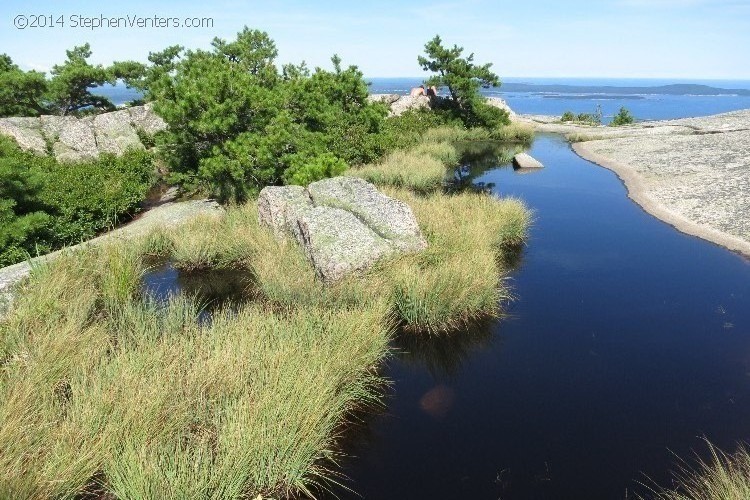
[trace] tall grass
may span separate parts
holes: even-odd
[[[452,126],[441,126],[429,129],[423,135],[423,142],[445,142],[452,143],[464,141],[486,141],[492,139],[492,133],[489,129],[483,128],[475,128],[467,129],[462,127]]]
[[[466,193],[455,195],[436,194],[426,198],[402,191],[390,191],[391,195],[407,202],[412,207],[430,246],[424,252],[403,257],[393,262],[386,270],[392,291],[393,306],[398,316],[407,329],[435,333],[461,328],[478,319],[498,315],[498,303],[510,298],[510,291],[504,283],[505,270],[498,259],[507,248],[522,244],[529,224],[529,214],[522,203],[515,199],[499,200],[482,194]]]
[[[311,494],[329,479],[341,425],[354,408],[377,403],[380,380],[375,371],[387,354],[392,325],[384,302],[371,301],[367,307],[347,310],[303,306],[279,315],[261,305],[250,304],[232,314],[217,313],[210,325],[197,322],[198,307],[187,298],[176,297],[166,305],[134,300],[129,280],[108,282],[107,271],[128,266],[127,250],[109,254],[76,256],[35,272],[9,318],[1,325],[4,359],[0,395],[0,498],[57,498],[104,490],[119,498],[236,498]]]
[[[513,122],[509,124],[496,129],[478,128],[473,128],[469,129],[453,126],[443,126],[430,129],[423,135],[423,141],[428,142],[444,142],[453,143],[467,141],[493,141],[514,142],[528,144],[533,140],[534,134],[534,129],[529,125],[517,122]]]
[[[458,156],[454,147],[445,142],[424,143],[413,150],[404,151],[400,150],[388,155],[377,164],[371,164],[351,169],[348,174],[362,178],[377,185],[384,185],[407,188],[420,193],[428,193],[441,189],[447,177],[448,168],[458,164]]]
[[[534,129],[529,125],[517,122],[513,122],[508,125],[493,131],[491,139],[495,140],[513,142],[524,144],[529,144],[533,141],[534,135]]]
[[[238,498],[312,496],[335,479],[339,437],[354,409],[378,404],[383,380],[378,374],[395,327],[400,323],[411,334],[448,332],[481,318],[499,314],[498,303],[510,296],[504,281],[503,255],[523,242],[530,215],[521,202],[468,193],[450,195],[438,190],[422,192],[411,182],[397,188],[383,180],[380,188],[411,205],[430,247],[423,252],[380,262],[369,270],[331,285],[321,284],[298,244],[278,239],[259,223],[255,203],[230,208],[222,218],[201,218],[173,230],[159,229],[135,242],[88,248],[35,268],[0,325],[0,498],[74,498],[88,495],[121,498]],[[253,301],[214,313],[210,322],[203,321],[197,299],[178,294],[164,303],[142,296],[140,280],[152,255],[167,258],[183,269],[215,268],[240,269],[252,276]],[[444,172],[446,162],[453,162],[455,149],[442,142],[421,145],[404,155],[414,159],[416,171],[433,161]],[[389,169],[380,162],[372,171]]]
[[[660,490],[652,491],[654,500],[747,500],[750,496],[750,451],[742,444],[734,454],[725,453],[708,443],[710,456],[708,460],[698,459],[695,467],[683,461],[675,472],[673,488]]]

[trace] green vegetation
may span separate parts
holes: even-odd
[[[625,107],[621,107],[617,115],[614,116],[612,121],[610,122],[610,126],[619,126],[626,125],[634,123],[634,117],[630,113]]]
[[[458,166],[458,156],[454,147],[446,142],[426,142],[411,150],[399,150],[392,153],[376,164],[365,165],[351,170],[350,174],[364,179],[377,185],[409,188],[415,192],[423,194],[433,192],[441,188],[445,181],[448,173],[448,168]]]
[[[672,488],[652,491],[654,500],[745,500],[750,498],[750,453],[742,444],[734,454],[727,454],[715,448],[712,444],[708,443],[710,454],[710,461],[699,459],[695,469],[683,461],[675,475]]]
[[[348,167],[344,161],[337,157],[329,153],[324,153],[310,159],[306,162],[299,162],[290,166],[284,173],[284,184],[300,185],[304,186],[312,182],[326,178],[337,176],[342,174],[346,171]]]
[[[92,94],[88,88],[108,83],[113,84],[117,81],[111,68],[106,68],[101,65],[92,65],[87,61],[92,53],[88,43],[66,51],[67,59],[63,64],[53,66],[51,73],[52,77],[49,83],[46,98],[49,102],[49,106],[56,114],[67,115],[85,108],[92,108],[98,110],[113,110],[114,106],[107,98]]]
[[[580,124],[593,125],[597,126],[602,124],[602,113],[601,108],[598,104],[595,113],[581,113],[577,115],[570,111],[565,111],[559,120],[564,123],[571,122],[575,122]],[[617,115],[615,115],[609,125],[612,126],[620,126],[634,123],[634,118],[625,107],[621,107]]]
[[[244,498],[310,495],[335,480],[339,438],[356,409],[378,404],[383,380],[376,371],[389,351],[389,341],[397,323],[414,332],[442,333],[497,313],[499,301],[510,296],[503,283],[505,254],[522,244],[530,217],[521,202],[472,193],[445,195],[439,185],[418,195],[408,188],[380,187],[411,205],[430,245],[426,251],[381,262],[370,270],[327,287],[319,281],[299,245],[278,239],[258,222],[255,202],[229,208],[225,216],[201,218],[177,229],[156,231],[138,241],[85,249],[34,269],[0,328],[0,496],[11,498],[115,497],[120,498]],[[211,322],[199,322],[200,304],[181,294],[160,305],[142,295],[139,280],[154,257],[169,258],[181,269],[223,268],[249,271],[253,301],[214,313]],[[424,141],[408,151],[413,164],[401,163],[402,171],[434,160],[444,169],[458,158],[454,149],[444,142]]]
[[[44,114],[70,115],[82,111],[110,111],[116,108],[106,97],[92,93],[91,88],[101,86],[107,83],[114,85],[119,78],[132,77],[132,68],[139,63],[115,63],[109,67],[89,64],[88,59],[93,55],[88,43],[66,51],[67,58],[64,63],[53,66],[49,81],[42,72],[33,71],[23,72],[7,54],[0,54],[0,116],[38,116]]]
[[[520,123],[511,123],[505,126],[493,129],[483,128],[465,128],[461,126],[440,126],[429,129],[424,133],[423,138],[428,141],[443,141],[452,143],[467,142],[498,141],[505,143],[516,143],[528,145],[532,142],[534,135],[533,127]]]
[[[132,215],[154,181],[151,155],[142,151],[132,151],[118,158],[110,155],[104,155],[96,160],[62,165],[53,159],[23,152],[8,138],[0,137],[0,237],[0,267],[26,259],[30,255],[43,254],[63,246],[77,243],[113,226],[119,221]]]
[[[509,124],[508,113],[504,110],[488,105],[479,93],[479,88],[499,87],[500,83],[498,76],[490,70],[492,64],[476,65],[473,61],[474,57],[473,53],[461,58],[464,49],[455,45],[451,48],[443,47],[441,37],[437,35],[425,45],[425,56],[419,56],[418,61],[423,70],[438,73],[424,81],[427,86],[447,87],[451,98],[447,109],[458,116],[466,127],[485,127],[491,129],[495,129]]]
[[[562,115],[560,121],[565,122],[577,121],[576,120],[576,116],[573,112],[569,111],[565,111]]]
[[[35,71],[24,72],[17,66],[7,54],[0,54],[0,116],[35,116],[46,112],[42,97],[46,89],[47,82],[43,73]]]
[[[601,106],[597,104],[596,110],[592,113],[581,113],[577,115],[570,111],[566,111],[561,115],[560,121],[565,123],[569,122],[573,122],[580,124],[595,126],[601,125],[602,121],[602,113]]]
[[[215,38],[211,50],[182,51],[171,47],[146,70],[149,79],[148,98],[155,100],[157,111],[170,126],[161,138],[172,180],[191,188],[202,188],[215,194],[223,201],[247,199],[265,185],[287,182],[306,182],[319,176],[341,171],[340,163],[359,164],[379,158],[391,144],[382,140],[386,110],[383,104],[367,103],[367,86],[356,66],[342,68],[340,58],[333,56],[333,71],[317,68],[312,72],[304,65],[284,65],[280,72],[276,66],[277,47],[265,32],[245,28],[233,42]]]

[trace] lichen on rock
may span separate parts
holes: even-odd
[[[326,282],[334,282],[353,272],[366,269],[383,257],[400,253],[416,252],[426,248],[427,244],[411,209],[407,204],[389,197],[379,191],[371,184],[359,178],[343,176],[318,181],[305,188],[299,186],[267,187],[261,191],[258,201],[259,221],[273,230],[277,237],[292,237],[299,242],[320,278]]]

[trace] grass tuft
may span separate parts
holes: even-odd
[[[750,453],[744,445],[740,445],[737,451],[733,454],[728,454],[714,447],[710,442],[706,441],[710,452],[710,457],[707,461],[699,458],[695,466],[690,465],[682,460],[674,474],[673,487],[669,489],[652,490],[654,500],[745,500],[750,498]]]

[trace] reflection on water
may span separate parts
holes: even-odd
[[[475,323],[463,330],[454,332],[448,335],[433,336],[417,334],[410,332],[401,332],[394,338],[392,345],[400,362],[406,365],[411,365],[426,370],[434,377],[440,377],[449,379],[459,373],[462,365],[475,351],[480,350],[499,340],[493,333],[491,326],[495,320],[488,320]]]
[[[449,192],[463,191],[492,192],[497,187],[494,182],[476,181],[479,177],[483,176],[488,170],[500,168],[511,168],[513,156],[525,150],[523,145],[505,143],[496,141],[472,141],[468,142],[459,142],[455,144],[460,158],[460,165],[454,170],[452,182],[449,188]]]
[[[439,384],[427,391],[419,400],[419,405],[422,411],[436,419],[441,419],[447,415],[453,405],[455,398],[455,394],[453,389],[443,384]]]
[[[182,294],[195,298],[202,307],[201,319],[205,320],[210,318],[211,313],[225,307],[231,307],[246,302],[252,298],[252,275],[246,270],[215,269],[187,272],[176,268],[171,262],[157,262],[143,275],[141,290],[142,294],[153,299],[158,303],[166,303],[169,298],[178,294]]]
[[[611,499],[634,498],[645,475],[667,485],[675,454],[688,457],[692,450],[706,450],[701,434],[724,449],[732,449],[738,440],[750,440],[750,266],[747,261],[717,246],[679,233],[634,205],[616,176],[577,157],[562,138],[540,134],[529,153],[547,166],[536,175],[519,175],[510,167],[510,152],[490,152],[490,158],[469,163],[466,182],[494,184],[493,194],[518,196],[535,211],[528,247],[519,249],[514,259],[512,317],[489,325],[475,337],[399,337],[393,342],[398,351],[383,372],[393,382],[385,414],[367,419],[366,440],[346,444],[343,451],[354,458],[342,464],[352,492],[339,491],[339,498],[391,499],[496,498],[522,500]]]

